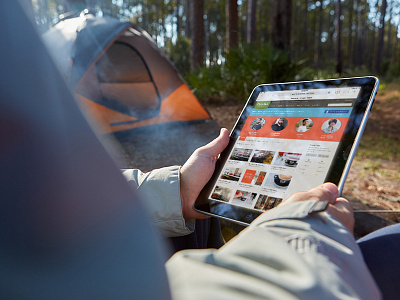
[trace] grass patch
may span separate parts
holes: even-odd
[[[400,172],[399,174],[398,170],[390,170],[383,168],[381,168],[376,171],[381,174],[384,178],[393,179],[400,179]]]
[[[384,90],[399,91],[400,89],[400,82],[396,81],[392,81],[394,82],[384,83],[386,84],[381,84],[381,86],[383,85]]]
[[[363,136],[357,151],[353,164],[362,168],[357,176],[361,179],[372,174],[380,174],[382,178],[390,180],[395,179],[400,179],[400,174],[398,170],[400,165],[400,144],[398,140],[394,138],[382,135],[378,135],[374,136]]]
[[[379,160],[367,158],[363,159],[359,159],[356,157],[352,164],[352,166],[358,167],[357,178],[363,180],[371,176],[377,176],[379,173],[379,178],[382,178],[386,180],[396,180],[400,179],[400,173],[398,172],[399,162],[392,162],[390,168],[384,160],[378,159]]]
[[[389,104],[393,101],[395,100],[399,100],[400,98],[400,92],[396,91],[394,92],[389,96],[388,94],[388,96],[385,101],[386,101],[387,104]]]
[[[378,89],[378,94],[382,96],[385,96],[386,93],[394,91],[399,91],[400,89],[400,83],[396,81],[392,81],[394,82],[380,82],[379,91]]]
[[[392,161],[400,161],[400,144],[398,140],[394,138],[386,136],[382,134],[375,136],[370,136],[364,135],[361,141],[357,151],[356,157],[359,159],[382,159]]]

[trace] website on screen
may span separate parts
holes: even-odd
[[[217,181],[209,197],[210,199],[257,210],[267,210],[276,206],[292,193],[310,189],[324,182],[352,110],[354,104],[360,91],[360,87],[337,88],[267,92],[263,92],[258,95],[254,106],[251,110],[225,165],[218,177]]]

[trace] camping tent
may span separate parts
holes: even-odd
[[[196,121],[211,118],[191,92],[169,60],[157,46],[148,33],[133,24],[106,17],[94,17],[90,15],[82,15],[78,17],[62,21],[44,34],[44,40],[60,70],[71,87],[80,103],[88,113],[100,126],[102,133],[116,132],[163,123]]]

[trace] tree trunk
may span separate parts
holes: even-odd
[[[273,24],[272,29],[272,41],[274,46],[279,49],[289,49],[290,45],[291,22],[292,4],[292,0],[273,0],[273,13],[272,20]]]
[[[360,14],[361,22],[358,47],[357,56],[357,65],[360,66],[364,65],[365,61],[365,55],[367,35],[367,13],[368,13],[365,8],[365,6],[361,12],[360,10]]]
[[[294,26],[292,31],[291,38],[291,47],[292,45],[291,55],[292,59],[297,60],[300,55],[299,56],[299,52],[300,46],[298,40],[298,36],[299,26]],[[299,24],[298,17],[298,8],[296,4],[296,2],[293,7],[292,14],[292,24]],[[272,40],[272,33],[270,36]]]
[[[358,52],[357,54],[359,39],[359,20],[360,16],[359,15],[358,0],[355,0],[355,9],[356,7],[355,14],[355,34],[353,46],[353,50],[351,54],[352,56],[352,63],[356,65],[357,63],[357,58]]]
[[[180,14],[181,0],[176,0],[175,17],[176,15],[176,36],[178,40],[181,34],[182,23],[182,19]]]
[[[316,64],[317,68],[320,68],[321,66],[322,48],[322,36],[323,18],[323,4],[321,0],[319,10],[319,15],[318,34],[317,53],[317,59]]]
[[[353,39],[353,20],[354,4],[354,0],[350,0],[349,3],[349,35],[347,51],[347,61],[348,65],[352,65],[353,64],[352,57]]]
[[[204,8],[204,4],[203,0],[193,0],[191,3],[191,29],[192,33],[191,38],[191,70],[193,71],[203,65],[204,53],[204,27],[203,18]]]
[[[161,44],[164,45],[165,43],[166,28],[165,25],[165,9],[164,0],[160,0],[160,4],[159,4],[161,7],[159,21],[160,19],[160,32],[161,32],[160,36],[161,40]]]
[[[147,9],[145,5],[144,4],[140,5],[142,6],[142,20],[140,25],[143,29],[149,31],[150,33],[149,29],[151,29],[146,25],[149,23],[150,23],[147,18],[148,18],[147,15]]]
[[[226,0],[226,47],[228,51],[234,47],[238,46],[238,9],[237,0]]]
[[[386,12],[387,2],[386,0],[382,0],[381,12],[380,23],[379,33],[378,37],[377,52],[375,68],[375,73],[379,75],[380,70],[380,66],[382,61],[383,50],[385,29],[385,16]]]
[[[247,39],[246,39],[248,44],[253,43],[256,41],[256,1],[258,0],[248,0],[247,17],[247,28],[246,35]]]
[[[206,35],[207,39],[206,43],[207,45],[205,53],[206,57],[208,52],[208,60],[209,64],[207,65],[211,66],[213,61],[213,46],[211,32],[211,23],[209,19],[207,17],[207,23],[206,21],[207,27],[206,25],[207,30],[207,34]]]
[[[191,1],[189,0],[185,0],[185,35],[187,38],[191,38],[191,17],[190,19],[191,13]]]
[[[329,57],[333,58],[335,55],[335,47],[334,40],[335,28],[334,24],[335,16],[334,16],[329,13],[328,15],[329,33],[329,48],[328,46],[329,52]],[[331,8],[329,6],[330,10],[331,10]]]
[[[393,50],[392,52],[391,63],[393,64],[397,62],[397,55],[398,39],[399,41],[398,35],[399,31],[398,30],[400,25],[400,21],[399,21],[396,27],[396,38],[394,44]]]
[[[302,19],[302,12],[301,5],[297,5],[297,2],[294,6],[294,10],[292,12],[294,15],[293,23],[291,24],[295,24],[298,26],[294,26],[293,31],[292,43],[291,56],[297,60],[302,59],[304,54],[304,41],[302,41],[301,36],[304,31],[303,32],[304,28],[299,24],[303,24]],[[273,28],[274,24],[272,24]],[[271,32],[273,31],[272,29]],[[272,38],[272,33],[271,36]]]
[[[312,16],[312,24],[311,37],[310,41],[311,49],[310,53],[312,60],[314,66],[316,63],[316,34],[317,20],[317,16],[316,7],[313,11]],[[315,5],[315,3],[317,1],[313,1]]]
[[[391,47],[392,29],[392,17],[393,5],[393,1],[392,1],[389,14],[388,29],[388,33],[387,44],[385,48],[386,48],[385,55],[386,58],[390,59],[391,55]]]
[[[336,72],[340,74],[342,73],[342,59],[341,38],[342,27],[341,16],[341,0],[336,0],[336,31],[335,29],[336,35],[336,56],[335,54],[336,60]]]
[[[366,56],[368,60],[368,69],[372,70],[372,69],[374,66],[373,61],[374,63],[375,53],[375,46],[376,32],[376,28],[375,23],[373,23],[372,30],[370,30],[371,32],[371,42],[366,43],[365,48],[366,46],[367,54]],[[367,35],[368,37],[368,33],[367,31]]]
[[[309,0],[305,0],[305,5],[303,19],[301,20],[301,24],[303,25],[301,41],[302,48],[302,52],[306,54],[307,57],[309,54],[309,47],[310,49],[309,42],[309,20],[308,5]]]
[[[260,8],[260,18],[263,22],[263,26],[259,28],[259,36],[263,38],[263,42],[266,43],[271,39],[271,0],[267,0],[268,5],[262,6],[264,5],[259,6]],[[263,29],[260,28],[264,27],[263,28]]]
[[[264,35],[262,34],[263,30],[263,20],[264,17],[262,13],[259,13],[258,16],[258,33],[259,31],[258,38],[258,43],[261,47],[266,40],[264,40]],[[265,28],[264,30],[267,31]]]

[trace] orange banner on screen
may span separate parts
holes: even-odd
[[[274,138],[308,140],[329,141],[338,142],[340,141],[348,120],[346,117],[333,118],[315,117],[310,118],[288,117],[277,118],[275,117],[248,117],[240,134],[240,140],[244,140],[248,137]]]

